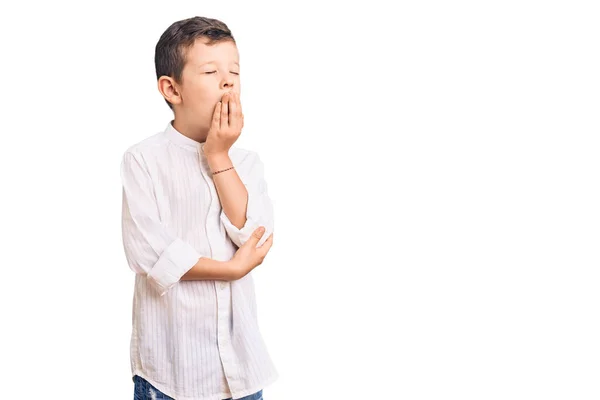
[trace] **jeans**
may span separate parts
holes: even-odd
[[[134,386],[134,400],[174,400],[174,399],[161,392],[152,385],[147,381],[141,377],[137,375],[133,376]],[[262,390],[255,393],[236,400],[263,400]],[[233,400],[235,399],[229,398],[223,400]]]

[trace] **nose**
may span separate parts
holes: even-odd
[[[232,78],[228,77],[223,80],[222,85],[223,90],[228,91],[234,90],[233,89],[234,82]]]

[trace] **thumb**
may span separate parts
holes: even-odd
[[[246,243],[251,243],[248,245],[251,245],[255,248],[259,241],[262,237],[265,232],[265,227],[263,226],[259,226],[253,233],[247,241]]]

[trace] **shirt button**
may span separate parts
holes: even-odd
[[[221,282],[221,285],[220,286],[223,291],[225,289],[227,285],[226,282]]]

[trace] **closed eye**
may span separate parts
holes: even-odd
[[[206,74],[213,74],[217,72],[218,71],[209,71],[211,72],[206,72]],[[239,73],[233,72],[231,72],[232,74],[239,75]]]

